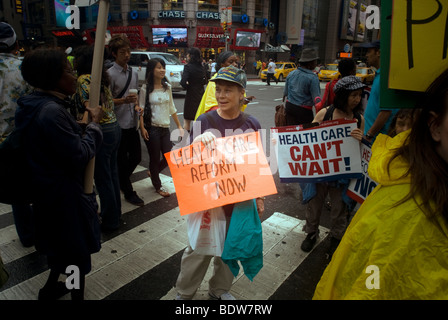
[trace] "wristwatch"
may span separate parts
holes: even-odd
[[[373,136],[368,133],[366,133],[366,138],[369,139],[369,140],[374,138],[374,136]]]

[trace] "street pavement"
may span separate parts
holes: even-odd
[[[112,234],[102,234],[102,251],[92,255],[93,270],[86,277],[85,300],[173,300],[176,295],[175,284],[180,268],[181,256],[188,242],[186,218],[180,215],[174,185],[168,169],[163,170],[161,177],[163,186],[173,194],[166,199],[156,193],[147,174],[148,161],[146,147],[142,144],[143,158],[141,164],[135,171],[132,177],[134,188],[146,204],[142,207],[137,207],[130,204],[122,198],[123,227]],[[273,173],[278,191],[276,195],[268,196],[266,202],[266,211],[262,218],[264,266],[252,282],[242,272],[235,278],[231,292],[238,300],[310,300],[322,273],[329,261],[326,252],[329,242],[327,238],[329,221],[323,216],[319,240],[312,252],[306,253],[300,250],[300,245],[306,235],[302,230],[305,217],[305,207],[300,203],[301,197],[298,184],[283,184],[279,182],[278,173]],[[11,278],[0,291],[0,300],[36,300],[39,290],[44,284],[49,274],[45,257],[37,253],[34,248],[24,248],[18,239],[14,224],[10,206],[0,203],[0,253]],[[284,83],[273,84],[267,89],[264,82],[251,78],[248,83],[248,94],[258,96],[252,105],[248,106],[247,112],[257,114],[263,128],[273,127],[273,106],[281,100]],[[213,266],[212,262],[206,276],[194,299],[199,300],[209,300],[207,279],[212,276]],[[183,93],[175,95],[175,102],[180,116],[182,115]],[[69,295],[61,299],[70,299]]]

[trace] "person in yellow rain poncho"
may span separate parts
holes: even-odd
[[[195,120],[201,115],[205,113],[218,108],[218,104],[215,96],[216,86],[214,81],[209,81],[200,103],[197,111],[195,116]],[[216,70],[217,71],[223,67],[227,67],[231,65],[237,67],[237,63],[238,59],[231,51],[225,51],[220,53],[217,59],[217,63]],[[248,103],[255,98],[252,96],[247,98],[245,94],[245,99],[244,103],[241,108],[241,111],[244,111]],[[211,78],[212,79],[216,78],[217,73]]]
[[[411,130],[405,131],[392,138],[385,135],[378,136],[372,148],[372,155],[368,171],[371,178],[377,181],[378,185],[365,201],[356,214],[316,288],[313,299],[407,299],[448,299],[448,93],[448,69],[438,78],[428,90],[426,102],[422,105],[422,109]]]

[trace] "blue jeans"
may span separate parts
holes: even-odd
[[[100,200],[102,224],[102,228],[109,229],[115,229],[119,227],[121,215],[121,209],[120,186],[118,173],[117,158],[118,151],[121,139],[121,129],[117,121],[114,123],[101,125],[103,136],[103,142],[96,154],[95,163],[95,173],[94,171],[95,184]]]

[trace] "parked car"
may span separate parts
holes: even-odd
[[[297,68],[296,64],[291,62],[277,62],[276,64],[275,73],[274,75],[276,79],[281,82],[282,81],[284,81],[289,74],[291,72]],[[260,77],[263,82],[266,81],[267,77],[267,70],[269,69],[265,69],[261,71]]]
[[[180,91],[185,90],[180,84],[182,77],[184,66],[176,56],[170,53],[137,51],[131,52],[131,56],[130,60],[128,64],[138,73],[139,83],[140,87],[145,81],[146,73],[146,66],[149,59],[156,58],[160,58],[164,60],[166,64],[166,77],[172,87],[172,91]]]
[[[331,81],[337,79],[339,79],[341,76],[340,72],[338,70],[338,65],[336,64],[328,64],[327,66],[319,71],[318,76],[320,81]]]
[[[361,67],[357,67],[356,72],[356,77],[358,77],[361,81],[361,82],[365,84],[372,84],[375,77],[375,72],[373,68]]]

